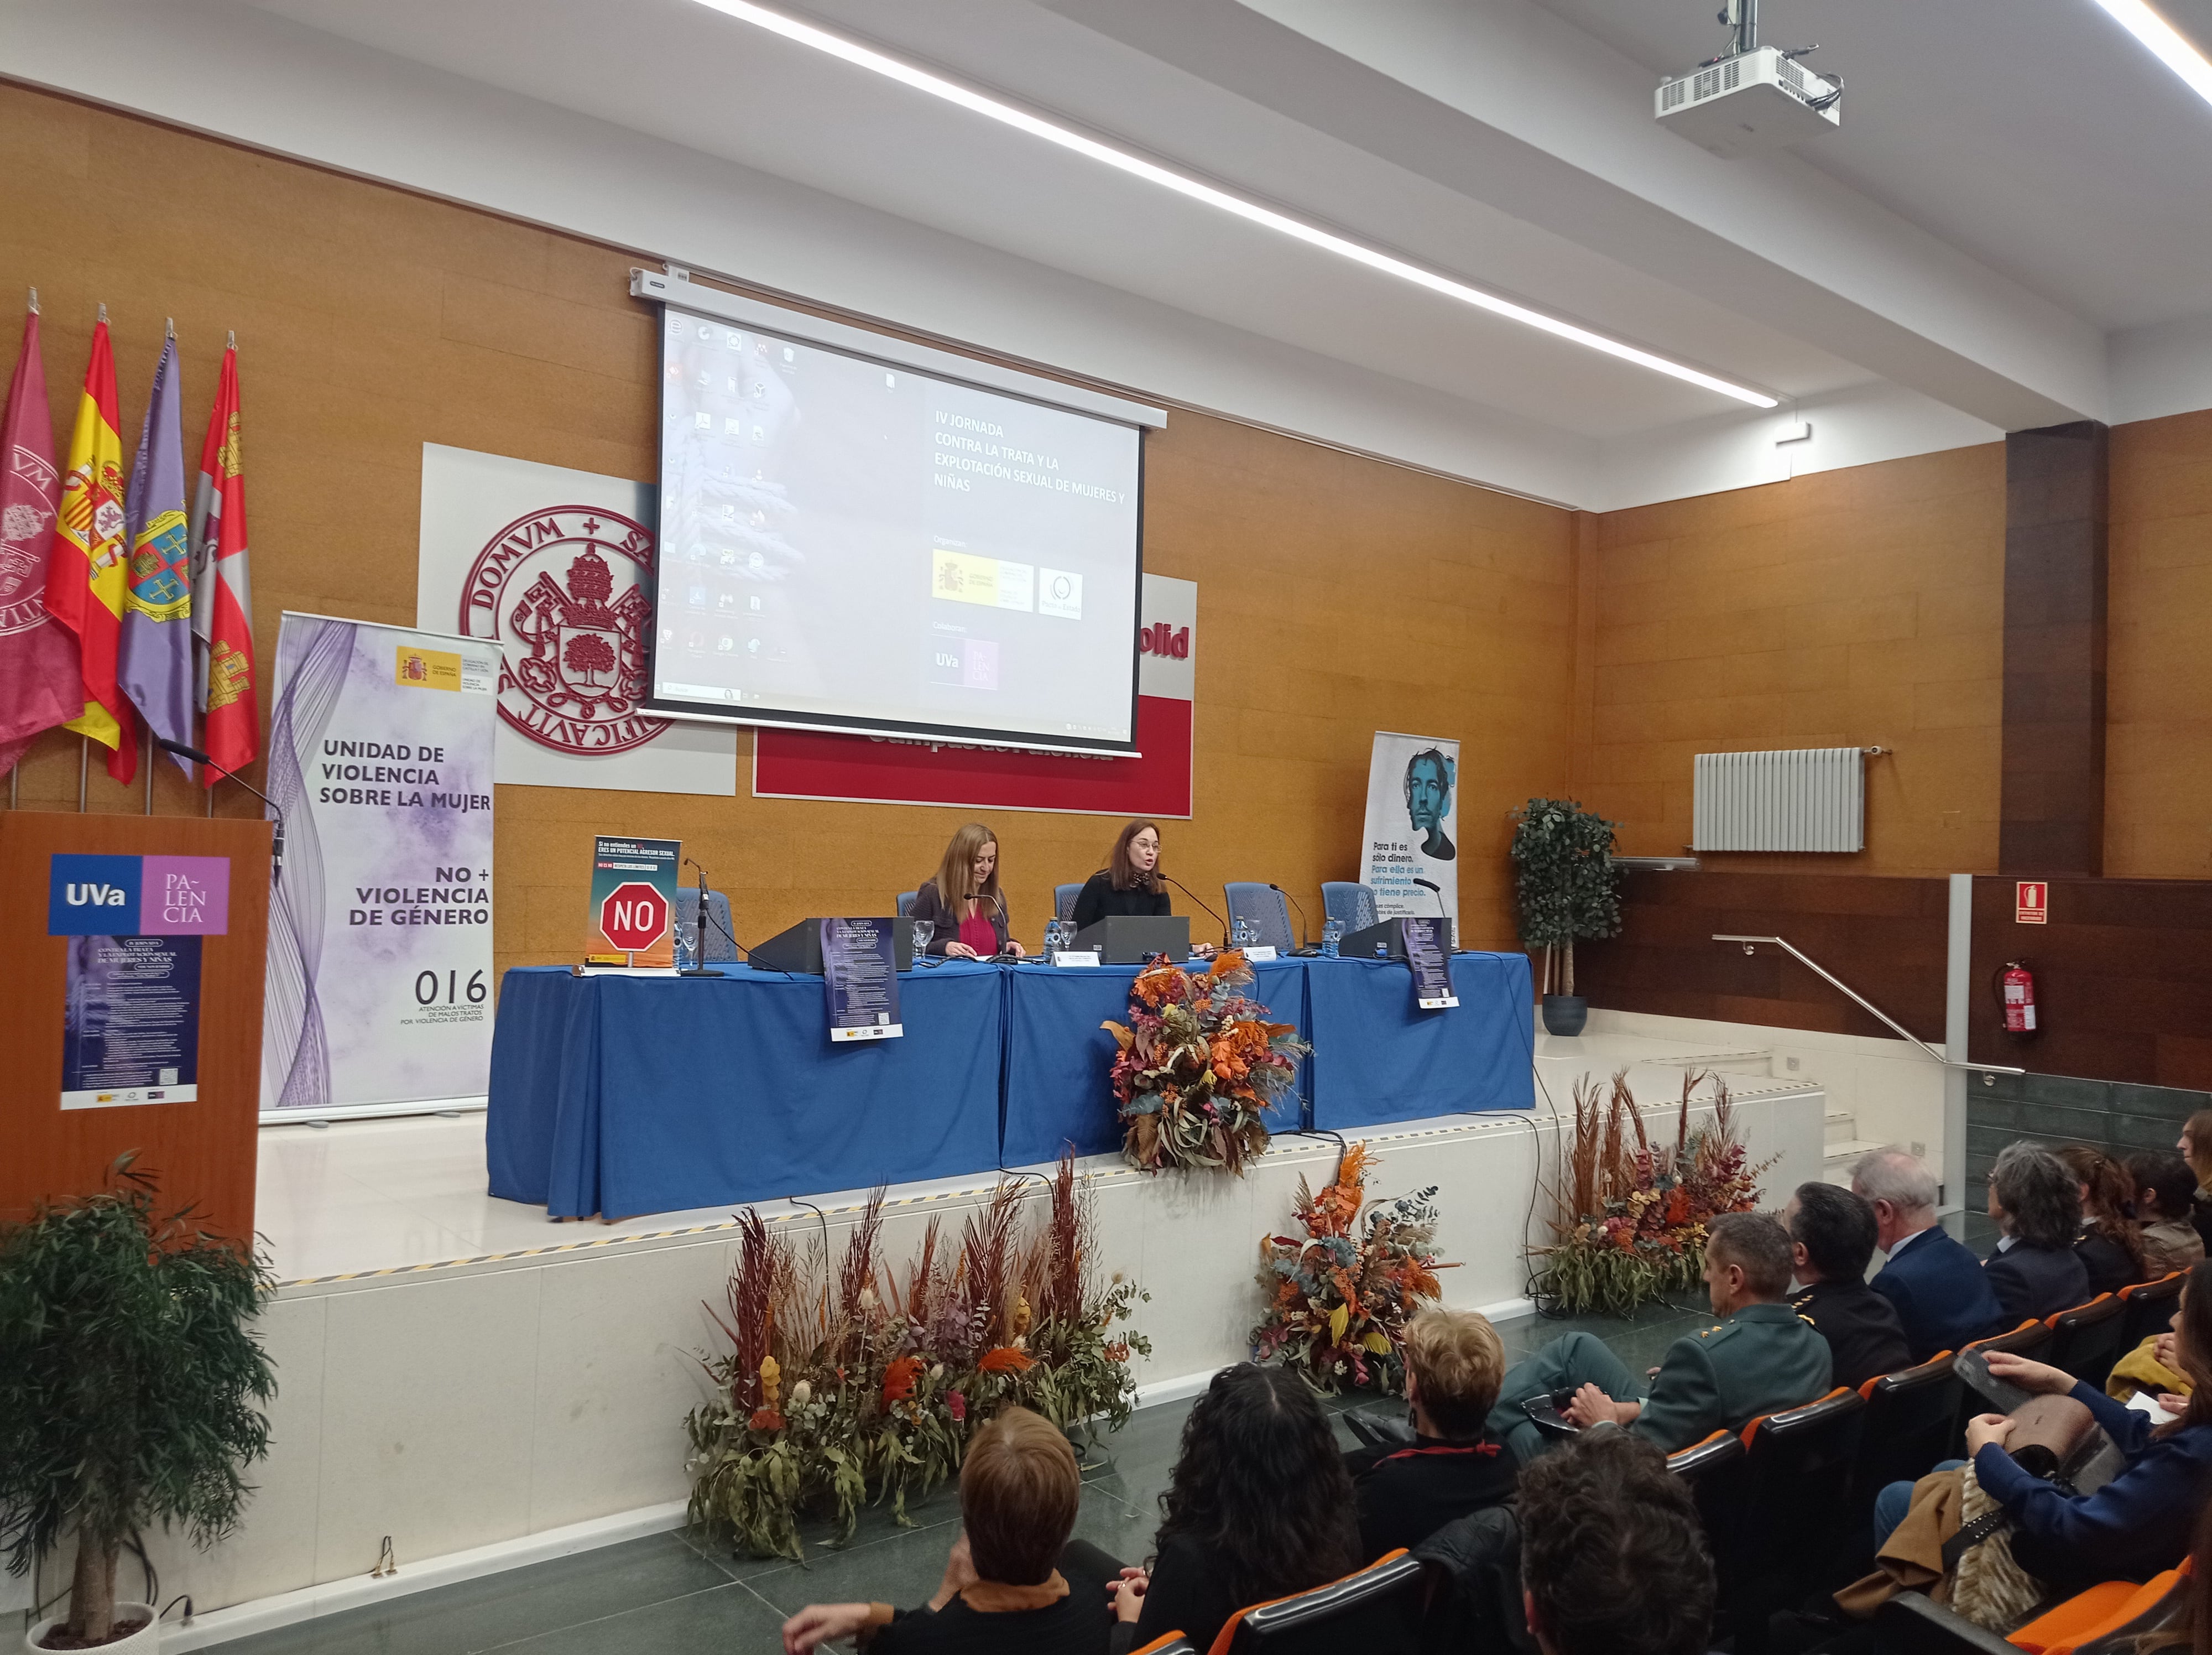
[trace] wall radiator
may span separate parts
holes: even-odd
[[[1864,848],[1864,794],[1862,748],[1838,747],[1696,755],[1695,760],[1692,849],[1698,851],[1781,851],[1857,852]]]

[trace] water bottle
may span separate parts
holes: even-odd
[[[1322,930],[1321,952],[1323,957],[1334,958],[1340,957],[1340,944],[1346,932],[1344,921],[1332,916],[1325,919]]]
[[[689,971],[696,967],[697,925],[678,921],[672,926],[674,963],[678,971]]]

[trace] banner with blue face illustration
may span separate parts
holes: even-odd
[[[1457,776],[1460,745],[1456,739],[1377,731],[1373,739],[1361,860],[1361,881],[1374,890],[1379,918],[1418,917],[1448,920],[1452,936],[1457,931]]]
[[[270,728],[268,790],[285,814],[287,841],[283,872],[271,895],[261,1100],[264,1118],[404,1111],[481,1101],[488,1087],[493,1006],[493,761],[500,661],[496,646],[482,641],[287,611],[281,619]]]

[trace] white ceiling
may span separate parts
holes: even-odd
[[[2113,332],[2212,313],[2212,112],[2085,0],[1765,0],[1765,39],[1824,48],[1813,62],[1848,81],[1843,129],[1796,154],[1726,163],[1652,124],[1653,82],[1719,50],[1714,0],[785,0],[795,10],[1355,236],[1784,399],[1784,413],[1858,408],[1861,441],[1828,465],[2111,411]],[[29,78],[768,283],[810,282],[806,295],[1103,377],[1579,503],[1607,502],[1607,456],[1638,449],[1639,476],[1711,437],[1747,454],[1739,405],[1344,263],[692,3],[667,0],[17,0],[0,15],[0,64]],[[980,287],[963,309],[945,246],[1006,256],[976,281],[1049,287],[1066,343]],[[872,211],[799,258],[771,179]],[[234,88],[222,100],[163,91],[195,41],[222,58]],[[635,204],[680,177],[697,205],[691,226]],[[507,136],[517,154],[477,167],[441,131]],[[2175,0],[2175,21],[2212,34],[2212,0]],[[66,46],[95,22],[117,51],[98,62]],[[1686,493],[1738,475],[1734,460],[1683,472]],[[1195,340],[1212,356],[1182,385],[1172,364]],[[375,106],[404,131],[374,133],[359,117]],[[900,222],[956,242],[866,229]],[[556,130],[588,162],[562,161]]]

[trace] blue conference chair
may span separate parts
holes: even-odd
[[[1348,934],[1364,929],[1380,922],[1374,891],[1360,883],[1325,880],[1321,887],[1326,916],[1341,921]]]
[[[1274,946],[1281,954],[1291,953],[1296,946],[1287,902],[1283,893],[1261,882],[1228,882],[1224,885],[1227,911],[1231,922],[1243,918],[1257,927],[1260,944]]]
[[[738,956],[734,943],[728,897],[722,891],[709,891],[708,918],[701,943],[701,961],[708,964],[737,961]],[[698,891],[696,887],[680,885],[676,891],[675,916],[679,925],[696,927],[699,917]]]
[[[898,917],[909,917],[913,916],[918,895],[918,890],[902,891],[896,896],[896,913]]]
[[[1083,887],[1082,882],[1054,885],[1055,918],[1065,921],[1073,920],[1076,901]]]

